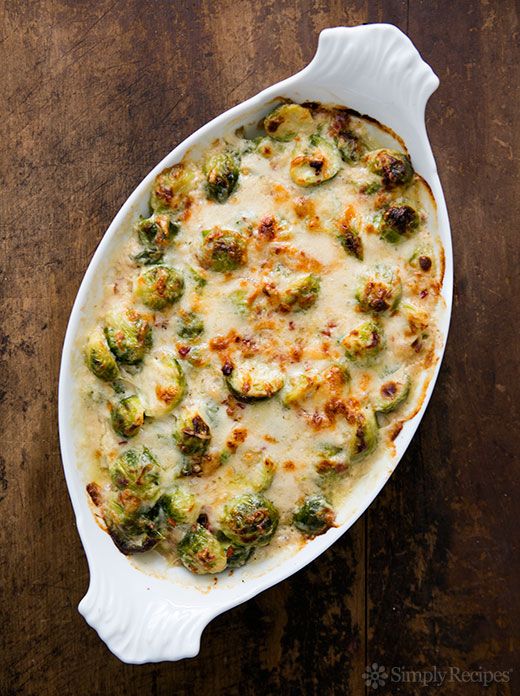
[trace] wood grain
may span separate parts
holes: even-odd
[[[518,4],[513,0],[470,2],[380,0],[193,2],[88,0],[4,1],[0,50],[1,224],[0,420],[3,433],[0,460],[0,695],[7,696],[186,694],[364,694],[362,675],[367,661],[419,670],[452,665],[461,669],[507,670],[518,666],[519,586],[518,539],[518,330],[519,110]],[[60,463],[56,417],[59,358],[66,323],[78,286],[95,248],[116,211],[151,167],[188,134],[223,110],[303,67],[313,55],[319,31],[325,26],[391,21],[407,32],[442,80],[428,110],[428,125],[451,213],[457,273],[454,312],[448,349],[435,394],[413,444],[386,488],[359,522],[333,548],[297,575],[215,620],[204,632],[200,656],[180,663],[136,667],[119,664],[75,610],[88,585],[88,569],[75,528]],[[451,683],[438,693],[481,694],[482,685]],[[514,671],[511,682],[489,685],[486,694],[516,694]],[[418,685],[391,683],[381,693],[419,693]]]

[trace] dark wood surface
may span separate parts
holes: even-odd
[[[1,219],[1,300],[0,617],[0,692],[2,696],[214,694],[364,694],[362,674],[367,663],[420,670],[451,666],[464,670],[518,669],[519,578],[518,554],[519,350],[517,313],[519,300],[519,96],[518,5],[513,0],[298,2],[294,0],[192,2],[87,0],[5,1],[0,49]],[[450,341],[435,393],[416,437],[389,484],[356,525],[329,552],[290,579],[215,620],[204,632],[199,657],[178,663],[136,667],[120,664],[76,610],[88,584],[87,565],[75,528],[60,461],[57,424],[57,379],[62,341],[73,299],[95,248],[115,213],[140,180],[176,143],[223,110],[303,67],[311,59],[322,27],[388,21],[407,32],[442,81],[428,108],[428,125],[451,215],[456,266],[456,288]],[[518,673],[507,683],[491,683],[485,694],[518,694]],[[436,693],[481,694],[483,685],[450,683]],[[418,685],[391,683],[376,693],[423,693]]]

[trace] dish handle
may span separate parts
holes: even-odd
[[[90,626],[95,629],[112,653],[125,663],[134,664],[177,660],[192,657],[199,653],[201,633],[217,612],[188,604],[180,605],[161,595],[159,586],[155,587],[154,578],[149,578],[149,583],[142,583],[142,579],[133,580],[134,573],[126,573],[121,583],[122,575],[113,568],[111,573],[100,572],[92,568],[89,589],[77,608]]]
[[[410,39],[395,26],[388,24],[367,24],[362,26],[327,28],[320,33],[317,51],[312,61],[300,74],[310,78],[317,84],[333,93],[338,83],[357,95],[366,97],[367,112],[393,128],[407,141],[408,134],[403,131],[403,115],[408,126],[417,129],[424,126],[425,107],[429,98],[439,85],[439,79],[428,64],[424,61]]]

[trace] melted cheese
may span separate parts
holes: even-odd
[[[337,508],[348,493],[350,479],[388,448],[393,425],[413,413],[422,394],[420,386],[426,372],[433,370],[431,356],[437,341],[435,314],[440,284],[441,263],[434,231],[435,212],[423,181],[417,176],[405,190],[384,190],[371,194],[361,192],[375,178],[364,163],[344,164],[334,179],[314,187],[298,187],[289,177],[289,166],[297,141],[273,142],[266,157],[262,147],[244,147],[244,139],[232,133],[219,145],[242,150],[239,183],[225,204],[206,199],[201,162],[194,162],[197,171],[188,214],[162,261],[181,272],[185,281],[184,295],[170,308],[154,313],[138,303],[134,294],[135,279],[142,269],[131,260],[141,247],[130,224],[127,237],[113,256],[102,300],[89,308],[84,340],[110,311],[132,306],[153,320],[153,346],[140,368],[122,369],[125,390],[140,395],[153,415],[128,443],[112,430],[108,404],[116,398],[112,387],[96,378],[79,359],[77,369],[77,389],[80,421],[83,425],[80,447],[88,478],[109,489],[108,465],[127,448],[147,446],[160,463],[160,490],[165,491],[175,483],[196,494],[198,506],[216,529],[226,501],[238,494],[258,488],[259,464],[267,456],[275,465],[275,474],[266,495],[281,512],[280,526],[272,545],[255,553],[269,554],[288,542],[301,543],[301,536],[290,526],[294,508],[305,496],[323,490],[324,483],[316,467],[325,452],[338,451],[354,436],[352,422],[330,408],[331,401],[368,405],[384,379],[405,367],[413,387],[405,406],[380,418],[381,434],[378,447],[363,463],[349,463],[344,474],[326,483],[326,493]],[[397,310],[378,317],[386,337],[386,347],[371,364],[348,363],[340,340],[369,316],[361,312],[354,292],[364,272],[380,262],[389,266],[401,277],[402,297]],[[273,364],[284,374],[285,386],[270,398],[254,403],[238,403],[230,394],[222,368],[226,362],[234,366],[261,359],[266,373]],[[217,227],[240,231],[247,239],[247,265],[226,274],[201,269],[199,262],[203,231]],[[192,408],[200,411],[211,430],[211,442],[200,476],[181,476],[183,457],[172,436],[179,415]],[[380,238],[374,223],[377,212],[394,200],[404,200],[422,213],[420,225],[414,234],[395,246]],[[157,359],[165,350],[177,357],[185,374],[186,390],[181,403],[163,414],[157,399],[157,383],[163,373]],[[317,302],[303,311],[284,311],[283,298],[291,284],[311,274],[320,280]],[[338,240],[340,223],[356,223],[364,248],[363,262],[345,252]],[[374,150],[388,135],[362,119],[351,116],[351,127]],[[178,337],[179,316],[195,311],[205,324],[201,336],[189,339]],[[432,248],[433,269],[426,273],[408,263],[417,248]],[[174,562],[175,555],[171,540],[160,549]],[[201,288],[192,269],[203,274],[207,283]],[[325,111],[314,115],[317,126],[328,117]],[[174,542],[183,533],[183,526],[172,533]],[[228,447],[240,428],[239,444]],[[346,366],[351,376],[346,380],[339,374]]]

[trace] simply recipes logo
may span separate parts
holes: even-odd
[[[480,667],[476,670],[468,670],[455,666],[439,667],[435,666],[425,669],[415,669],[403,666],[395,666],[388,668],[375,662],[368,665],[362,677],[365,682],[367,689],[382,689],[389,683],[412,684],[423,686],[432,686],[439,687],[447,683],[465,683],[480,684],[485,687],[495,683],[510,683],[513,669],[492,671]]]

